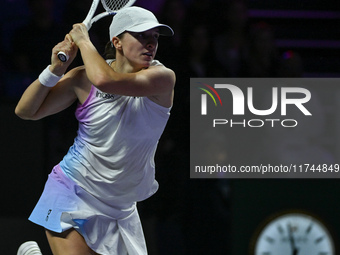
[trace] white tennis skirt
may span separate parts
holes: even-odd
[[[127,254],[132,255],[146,255],[147,251],[141,223],[135,203],[123,208],[106,205],[79,186],[65,175],[58,165],[51,171],[42,194],[38,202],[29,218],[29,220],[49,230],[59,233],[72,228],[78,231],[84,238],[89,247],[97,253],[104,255],[110,255],[114,254],[123,255]]]

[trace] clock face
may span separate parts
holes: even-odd
[[[262,230],[255,241],[254,254],[257,255],[335,255],[335,250],[332,237],[326,227],[317,219],[307,214],[301,213],[287,213],[289,214],[284,214],[270,221]]]

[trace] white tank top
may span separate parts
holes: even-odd
[[[92,86],[89,96],[83,104],[78,106],[75,114],[79,124],[77,135],[73,144],[64,158],[59,165],[66,175],[98,199],[109,205],[122,205],[143,200],[154,194],[158,188],[158,184],[155,178],[155,171],[154,156],[159,139],[167,123],[170,113],[170,108],[162,107],[146,97],[133,97],[116,95],[105,93]],[[152,65],[159,65],[159,61],[154,61]]]

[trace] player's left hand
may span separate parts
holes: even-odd
[[[73,28],[69,33],[74,43],[78,46],[83,41],[89,41],[89,35],[86,27],[83,23],[73,24]]]

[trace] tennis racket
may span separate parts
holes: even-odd
[[[114,15],[120,10],[127,7],[132,6],[135,1],[135,0],[93,0],[92,4],[88,13],[85,19],[82,23],[84,23],[88,31],[89,31],[92,25],[99,20],[107,16]],[[60,51],[58,54],[58,58],[63,62],[65,62],[70,58],[64,52]],[[104,7],[105,11],[93,17],[97,9],[98,5],[100,1]]]

